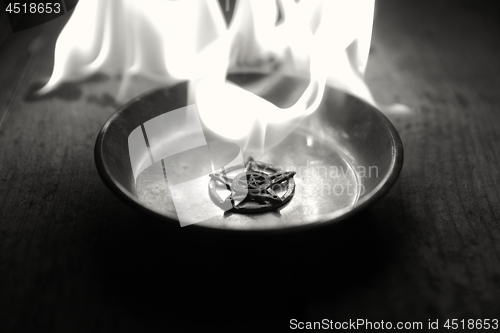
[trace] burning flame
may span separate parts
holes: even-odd
[[[206,68],[205,65],[214,55],[207,46],[222,35],[226,29],[216,0],[208,1],[189,0],[185,1],[146,0],[88,0],[80,1],[75,8],[72,16],[58,38],[55,51],[55,62],[52,76],[41,92],[46,93],[58,87],[62,82],[80,80],[99,72],[111,75],[123,75],[122,84],[117,99],[121,100],[127,88],[134,76],[141,76],[157,82],[168,84],[201,76]],[[222,50],[216,54],[225,54]]]
[[[374,0],[237,0],[231,24],[227,28],[217,0],[187,0],[177,1],[155,0],[87,0],[79,2],[56,43],[54,68],[51,78],[40,92],[47,93],[66,81],[80,80],[99,72],[123,77],[116,99],[123,100],[135,77],[144,77],[159,84],[169,84],[190,80],[190,99],[197,104],[204,126],[214,133],[247,148],[263,148],[276,143],[286,136],[299,120],[315,111],[320,104],[326,83],[354,94],[373,104],[373,99],[363,80],[371,38],[374,4]],[[287,108],[281,108],[253,93],[281,84],[273,75],[250,91],[226,81],[227,72],[261,71],[304,77],[310,82],[295,103]],[[277,23],[278,15],[282,19]]]

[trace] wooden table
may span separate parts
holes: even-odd
[[[405,147],[405,166],[397,183],[386,197],[339,228],[329,228],[300,239],[261,242],[255,239],[237,244],[231,241],[190,238],[188,234],[166,232],[150,225],[146,217],[117,199],[100,181],[93,162],[93,146],[100,127],[117,107],[109,92],[117,87],[118,80],[98,77],[89,82],[67,85],[57,93],[39,99],[31,92],[50,75],[53,59],[53,45],[65,19],[11,35],[5,15],[0,22],[0,331],[39,332],[146,332],[166,331],[179,332],[196,328],[218,327],[219,331],[288,331],[290,319],[307,320],[330,319],[340,321],[360,318],[376,321],[422,321],[426,327],[428,320],[483,318],[500,318],[500,148],[500,16],[493,3],[470,1],[408,1],[386,0],[378,1],[367,81],[380,104],[402,103],[410,107],[410,111],[389,110],[388,115],[400,133]]]

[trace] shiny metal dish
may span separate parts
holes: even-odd
[[[297,230],[337,223],[360,211],[385,194],[395,182],[403,166],[403,149],[400,137],[391,122],[378,110],[360,99],[328,87],[317,111],[301,121],[285,139],[259,156],[252,155],[255,159],[298,172],[295,176],[295,197],[278,211],[255,214],[224,213],[188,227],[216,230],[229,230],[247,232],[261,232]],[[179,227],[176,211],[169,193],[147,192],[152,181],[148,178],[142,186],[139,178],[135,184],[128,148],[128,135],[143,123],[165,112],[187,106],[187,82],[175,86],[158,88],[133,99],[118,109],[104,124],[98,136],[95,147],[95,163],[100,176],[112,192],[129,204],[149,214],[152,219],[168,226]],[[278,85],[266,90],[263,97],[280,106],[291,105],[304,88],[304,80],[282,76]],[[234,82],[249,89],[266,76],[259,74],[242,74],[229,77]]]

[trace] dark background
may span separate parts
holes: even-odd
[[[240,238],[196,234],[189,228],[163,229],[116,198],[100,181],[93,162],[93,147],[99,129],[117,107],[109,92],[119,84],[115,79],[100,77],[78,84],[68,84],[45,98],[33,98],[33,90],[48,79],[53,63],[53,44],[68,15],[36,27],[12,34],[7,15],[0,16],[0,332],[150,332],[165,331],[178,332],[214,328],[221,332],[288,331],[289,319],[318,320],[325,318],[339,321],[351,319],[418,321],[479,318],[500,319],[500,197],[499,193],[500,93],[500,13],[494,1],[412,1],[386,0],[377,2],[371,56],[365,78],[380,104],[403,103],[412,110],[387,112],[402,137],[405,150],[405,166],[397,183],[381,201],[343,224],[302,234],[267,238]]]

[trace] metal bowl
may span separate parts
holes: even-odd
[[[189,228],[251,232],[300,230],[339,222],[367,207],[389,190],[398,177],[403,164],[403,147],[399,136],[393,125],[379,110],[357,98],[327,86],[321,105],[317,111],[300,122],[286,138],[263,154],[253,158],[297,171],[295,196],[288,204],[278,211],[256,214],[233,214],[221,211],[220,215],[193,225]],[[188,83],[182,83],[174,86],[157,88],[130,101],[118,109],[104,124],[98,136],[95,147],[95,162],[99,173],[104,182],[113,192],[127,203],[149,214],[152,219],[170,226],[179,226],[174,204],[168,192],[161,195],[160,207],[142,199],[135,182],[129,155],[128,138],[131,132],[145,122],[168,111],[188,105]],[[278,84],[264,89],[261,96],[278,105],[289,106],[303,89],[305,81],[301,79],[281,76]],[[229,77],[232,81],[250,90],[268,77],[261,74],[240,74]]]

